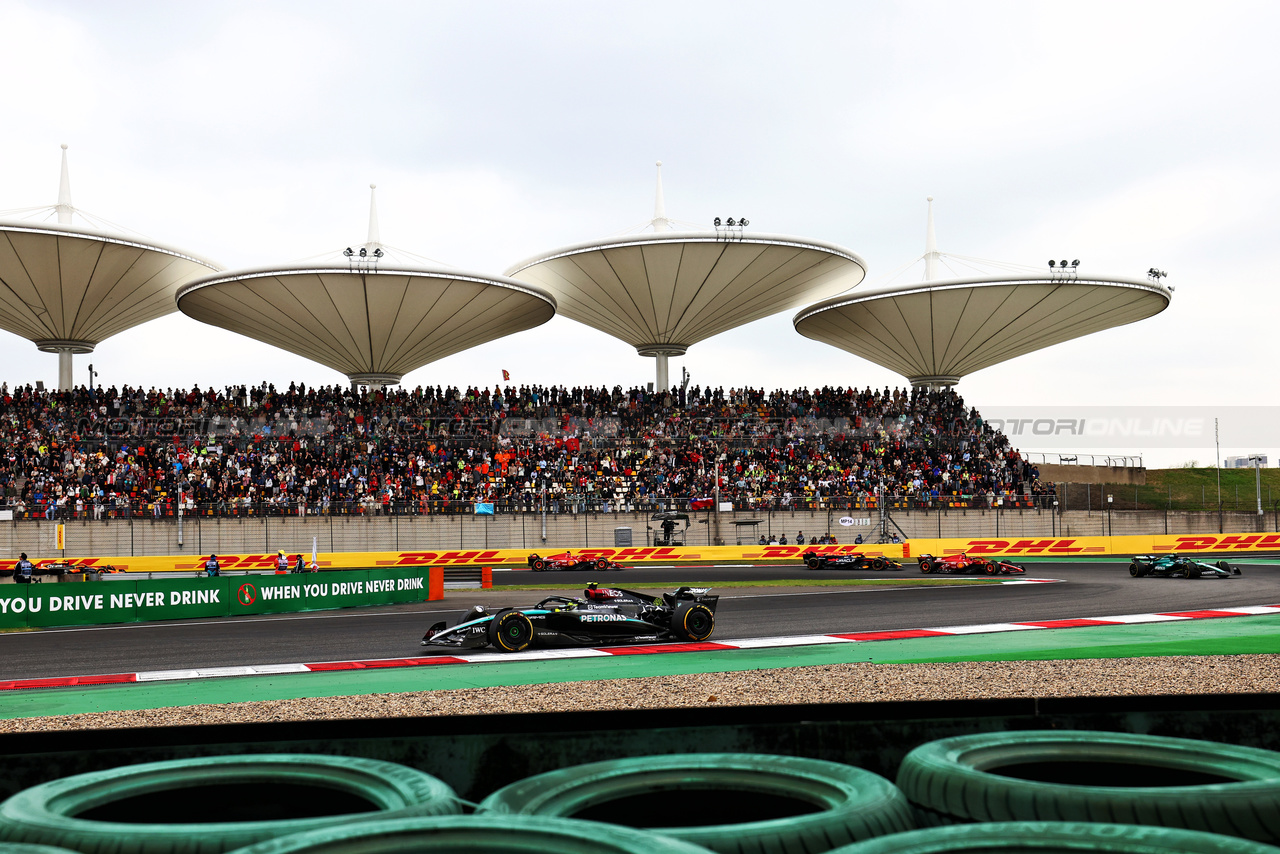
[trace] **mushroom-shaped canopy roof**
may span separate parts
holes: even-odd
[[[521,262],[508,270],[506,275],[541,286],[554,295],[562,314],[628,342],[642,351],[683,352],[688,346],[716,334],[818,298],[848,290],[863,281],[866,263],[848,249],[819,241],[774,235],[721,231],[716,233],[660,231],[571,246]]]
[[[198,277],[220,269],[219,265],[179,250],[125,235],[73,226],[19,221],[0,221],[0,327],[42,345],[60,343],[85,352],[102,340],[134,326],[173,312],[178,287]]]
[[[441,268],[398,266],[375,267],[371,265],[301,266],[249,270],[201,279],[182,288],[177,297],[179,309],[188,316],[268,343],[329,366],[352,377],[380,377],[396,383],[404,373],[465,349],[547,322],[555,313],[555,300],[541,289],[513,280]]]
[[[793,320],[796,330],[805,336],[841,348],[906,376],[916,385],[954,384],[962,376],[1053,344],[1153,316],[1168,306],[1171,295],[1165,286],[1137,279],[1012,276],[928,281],[908,286],[896,286],[828,299],[802,310]]]

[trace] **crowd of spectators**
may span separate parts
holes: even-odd
[[[555,512],[705,509],[718,497],[748,509],[962,506],[1028,506],[1053,492],[1036,470],[952,390],[823,388],[790,390],[688,388],[655,393],[643,389],[532,387],[390,389],[358,392],[346,387],[267,386],[150,391],[124,386],[62,392],[0,386],[0,485],[4,505],[20,517],[104,519],[119,516],[293,514],[472,513],[478,510]]]

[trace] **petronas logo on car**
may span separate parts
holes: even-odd
[[[627,617],[620,615],[598,614],[584,614],[579,617],[580,621],[592,623],[601,622],[626,622]]]

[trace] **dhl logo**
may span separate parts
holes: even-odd
[[[1187,552],[1229,550],[1272,550],[1280,548],[1280,532],[1271,534],[1231,534],[1179,536],[1171,544],[1167,542],[1154,544],[1152,549],[1157,552]]]
[[[277,565],[277,555],[218,555],[218,561],[221,569],[228,569],[233,568],[241,570],[264,569],[275,569]],[[185,570],[189,569],[200,570],[205,568],[207,558],[202,557],[191,563],[176,564],[174,569]],[[322,567],[332,565],[327,561],[318,561],[317,565]],[[309,563],[308,555],[304,555],[304,562]]]
[[[991,540],[969,540],[962,549],[946,549],[948,553],[967,553],[973,555],[1025,554],[1074,554],[1100,552],[1104,550],[1101,546],[1092,547],[1079,545],[1077,539],[1067,539],[1051,538],[1049,539]]]
[[[701,559],[699,554],[678,548],[668,547],[636,547],[634,548],[610,548],[582,549],[574,552],[574,556],[580,559],[606,558],[616,562],[635,562],[665,560],[682,560]],[[567,558],[567,552],[563,552],[552,557],[559,558]]]
[[[83,566],[93,566],[98,564],[101,559],[94,557],[86,557],[84,558],[68,558],[64,560],[60,559],[57,562],[68,564]],[[10,570],[15,569],[18,562],[17,560],[0,560],[0,570]],[[50,560],[39,560],[32,562],[38,566],[41,564],[50,562]]]
[[[501,550],[476,550],[472,551],[456,551],[400,553],[395,560],[377,561],[378,565],[403,566],[421,566],[437,564],[469,564],[501,562]]]
[[[883,550],[868,549],[860,545],[832,545],[810,546],[789,546],[766,546],[760,551],[744,551],[742,557],[752,559],[770,559],[799,558],[804,554],[810,552],[821,555],[831,555],[864,554],[872,556],[883,556]]]

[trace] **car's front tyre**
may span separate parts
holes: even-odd
[[[521,611],[510,609],[500,612],[492,619],[488,627],[488,636],[491,645],[502,652],[518,652],[530,647],[534,633],[531,619]]]

